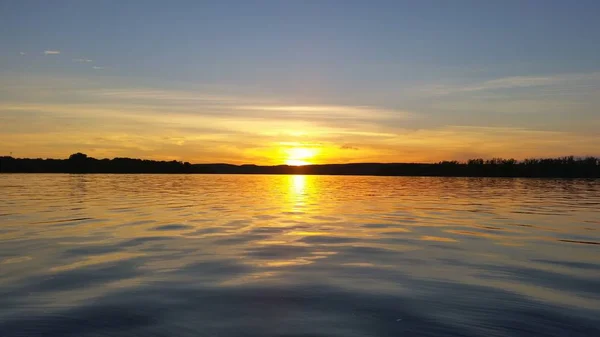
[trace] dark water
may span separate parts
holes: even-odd
[[[558,180],[292,176],[61,175],[0,175],[0,336],[489,336],[600,336],[600,181]]]

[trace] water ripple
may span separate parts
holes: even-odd
[[[481,336],[600,336],[600,230],[600,182],[592,180],[380,177],[166,175],[0,175],[3,197],[0,207],[0,336]]]

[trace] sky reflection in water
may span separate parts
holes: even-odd
[[[475,179],[390,177],[116,175],[0,175],[3,200],[0,204],[0,336],[405,336],[599,336],[600,290],[600,183],[586,180]]]

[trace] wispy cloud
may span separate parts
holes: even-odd
[[[45,55],[57,55],[61,53],[59,50],[46,50],[42,53]]]
[[[26,53],[24,52],[20,52],[18,53],[22,56],[26,55]]]
[[[152,157],[163,159],[172,156],[191,161],[220,161],[238,163],[282,163],[278,150],[292,146],[318,147],[322,157],[315,162],[395,161],[432,161],[496,156],[517,157],[575,154],[598,154],[594,145],[600,141],[591,126],[596,117],[584,121],[587,133],[575,132],[572,126],[557,126],[547,122],[518,123],[516,119],[467,118],[459,114],[427,114],[431,110],[441,111],[434,103],[459,111],[474,111],[496,116],[496,111],[548,111],[555,102],[542,105],[520,101],[505,107],[502,100],[469,96],[495,96],[495,92],[434,99],[425,107],[398,104],[374,105],[370,102],[340,99],[318,100],[278,97],[206,86],[189,88],[130,87],[126,80],[106,82],[104,76],[90,76],[85,79],[50,77],[34,81],[17,75],[13,78],[0,78],[0,125],[8,125],[10,130],[0,137],[0,148],[11,148],[21,152],[30,151],[31,155],[64,156],[81,144],[88,144],[91,155]],[[472,92],[486,88],[541,86],[556,90],[576,84],[594,84],[600,76],[578,74],[555,79],[551,76],[536,78],[509,77],[451,88],[456,91],[470,86]],[[563,104],[558,107],[572,113],[574,107]],[[519,125],[523,128],[491,127],[496,125]],[[486,109],[487,104],[496,106],[495,110]],[[471,126],[451,126],[462,123]],[[565,131],[552,132],[544,129]]]
[[[397,126],[382,130],[379,124],[371,130],[339,122],[324,125],[319,118],[312,121],[298,119],[288,120],[272,115],[252,119],[241,116],[233,119],[220,115],[186,115],[174,113],[168,107],[157,113],[148,111],[145,107],[121,105],[111,107],[94,104],[4,104],[0,105],[0,123],[11,126],[10,131],[0,136],[0,147],[15,149],[20,152],[38,156],[40,151],[47,151],[48,156],[68,155],[75,145],[88,144],[90,148],[103,149],[102,156],[129,156],[167,158],[174,155],[189,161],[215,161],[277,164],[282,162],[278,151],[291,146],[318,147],[325,156],[317,162],[396,161],[435,161],[447,159],[467,159],[473,157],[516,157],[597,154],[598,136],[560,131],[548,131],[525,128],[498,127],[450,126],[426,129],[407,129]],[[89,152],[97,156],[97,152]]]
[[[543,76],[513,76],[494,79],[481,82],[466,84],[441,84],[430,86],[421,90],[424,93],[440,95],[445,95],[457,93],[462,93],[508,89],[560,86],[573,86],[577,83],[588,82],[595,82],[600,81],[600,72],[593,72],[591,73],[573,73]]]
[[[487,81],[477,84],[471,86],[467,86],[460,89],[460,91],[471,91],[488,90],[512,88],[516,88],[540,86],[549,85],[564,80],[559,77],[544,77],[522,76],[515,76],[513,77],[509,77],[496,79]]]
[[[78,111],[96,111],[100,114],[105,114],[109,111],[144,117],[154,120],[163,118],[187,125],[222,125],[223,129],[239,131],[251,128],[259,130],[261,134],[294,137],[350,135],[364,137],[392,137],[394,125],[413,123],[421,119],[421,115],[406,110],[377,106],[338,104],[316,104],[296,102],[293,103],[268,97],[249,95],[233,95],[205,90],[180,90],[172,89],[114,87],[92,88],[98,84],[91,83],[57,88],[56,82],[45,84],[51,88],[34,91],[43,101],[44,97],[38,93],[45,91],[56,97],[75,97],[78,102],[87,102],[82,106],[62,106],[59,110],[74,108]]]
[[[204,91],[193,91],[167,90],[143,88],[132,88],[130,89],[98,89],[82,92],[82,94],[99,97],[105,102],[109,101],[140,105],[146,105],[150,110],[163,109],[166,103],[171,114],[177,112],[193,115],[211,115],[225,117],[289,120],[309,121],[315,123],[327,121],[327,124],[338,124],[340,120],[344,120],[348,123],[380,122],[384,120],[398,120],[415,119],[418,115],[409,111],[384,107],[326,104],[291,104],[282,100],[277,101],[271,98],[252,96],[242,96],[226,95]]]
[[[414,114],[406,111],[385,109],[375,107],[365,106],[327,105],[246,105],[232,107],[238,110],[273,112],[277,112],[299,117],[315,117],[319,116],[343,119],[347,119],[366,118],[371,119],[394,118],[394,119],[415,117]]]
[[[359,150],[359,148],[351,145],[345,144],[338,147],[342,150]]]
[[[74,58],[73,60],[74,62],[83,63],[88,63],[93,61],[91,59],[81,58]]]
[[[193,101],[231,102],[238,101],[238,98],[231,96],[204,93],[200,92],[169,90],[164,90],[141,88],[133,88],[131,89],[105,89],[90,91],[89,94],[108,98],[134,100],[171,101],[174,103],[178,102]]]
[[[102,70],[106,68],[102,66],[101,66],[92,66],[92,69],[97,70]]]

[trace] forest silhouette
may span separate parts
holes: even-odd
[[[271,166],[216,164],[194,164],[178,161],[160,161],[126,158],[96,159],[77,152],[66,159],[32,159],[7,156],[0,157],[0,172],[5,173],[142,173],[191,174],[298,174],[321,175],[365,175],[388,176],[442,176],[465,177],[544,177],[567,178],[600,178],[600,157],[577,157],[571,156],[556,158],[528,159],[522,160],[496,158],[492,159],[472,159],[465,162],[453,161],[444,161],[437,163],[367,163],[331,164],[296,166],[282,165]]]

